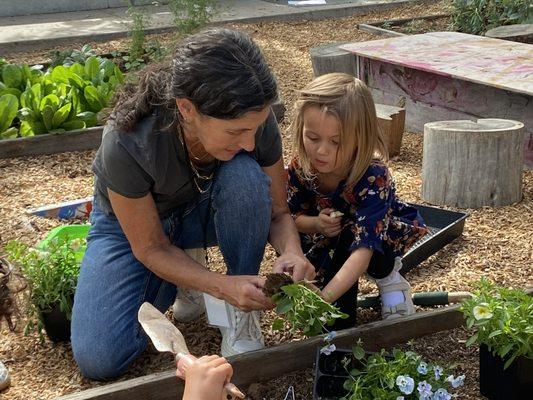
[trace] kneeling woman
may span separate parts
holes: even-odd
[[[222,353],[228,355],[262,347],[262,339],[257,315],[246,311],[269,308],[272,303],[260,292],[264,280],[257,275],[268,239],[280,255],[274,267],[292,265],[295,279],[314,278],[314,269],[303,255],[295,227],[287,208],[280,133],[270,107],[277,97],[277,84],[258,47],[245,34],[225,29],[215,29],[191,36],[178,46],[170,65],[149,68],[143,72],[137,86],[127,86],[118,96],[93,165],[95,176],[95,197],[86,254],[82,263],[74,305],[72,325],[72,344],[74,356],[84,376],[95,379],[107,379],[119,376],[147,345],[147,339],[136,319],[139,306],[146,300],[164,312],[176,297],[176,286],[205,292],[228,302],[233,325],[223,331]],[[211,246],[218,244],[227,265],[228,275],[211,272],[187,256],[183,249]]]

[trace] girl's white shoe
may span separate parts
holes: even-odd
[[[11,382],[8,370],[6,366],[0,361],[0,392],[4,390],[9,387]]]
[[[397,256],[393,270],[387,277],[380,279],[375,279],[382,299],[382,320],[394,319],[414,314],[416,311],[412,299],[411,287],[409,283],[399,272],[402,266],[401,259]]]

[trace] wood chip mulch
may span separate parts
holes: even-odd
[[[466,210],[469,214],[463,236],[444,248],[407,275],[415,291],[457,291],[470,290],[474,281],[485,276],[505,286],[524,287],[533,285],[533,242],[531,238],[533,222],[533,171],[525,171],[523,177],[523,201],[511,206]],[[92,195],[92,174],[90,168],[94,151],[0,160],[0,249],[12,238],[32,244],[43,238],[50,229],[61,223],[57,221],[27,216],[23,211],[28,208]],[[333,20],[237,25],[230,26],[248,31],[263,49],[279,80],[280,91],[290,113],[296,91],[312,79],[311,63],[308,54],[310,47],[323,43],[337,41],[364,41],[380,38],[355,28],[356,24],[443,13],[447,2],[433,4],[411,5],[389,11]],[[69,344],[40,343],[37,334],[10,333],[3,325],[0,329],[0,358],[11,371],[12,387],[0,395],[3,400],[51,399],[61,395],[102,385],[82,378],[75,366]],[[463,346],[469,334],[461,328],[414,341],[415,349],[431,360],[457,365],[460,371],[468,375],[460,399],[481,399],[477,385],[478,366],[476,349]],[[400,195],[405,201],[420,202],[422,135],[407,132],[404,137],[401,155],[391,163]],[[312,370],[302,370],[273,381],[248,388],[250,399],[283,399],[289,385],[294,385],[298,399],[311,399]],[[193,354],[219,353],[220,334],[202,319],[189,325],[179,325]],[[172,369],[173,361],[171,356],[146,352],[120,381]],[[268,328],[273,316],[271,311],[264,316],[262,324],[267,346],[297,338],[285,331],[273,332]],[[8,61],[37,63],[47,57],[45,52],[7,56]],[[101,53],[125,47],[125,39],[92,46]],[[211,268],[224,272],[221,255],[217,250],[210,250]],[[275,258],[273,250],[268,248],[262,267],[263,273],[268,271]],[[285,160],[289,158],[289,140],[286,122],[281,125],[284,134]],[[373,310],[361,310],[362,321],[370,321],[380,318]],[[360,286],[362,293],[375,292],[375,285],[365,281]],[[162,42],[169,43],[172,35],[158,35]]]

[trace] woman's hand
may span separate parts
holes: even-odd
[[[273,308],[274,304],[270,299],[263,294],[262,289],[265,283],[266,279],[263,277],[251,275],[241,275],[237,276],[225,276],[225,282],[221,294],[221,298],[243,311],[261,310]]]
[[[183,400],[220,400],[222,397],[224,385],[231,380],[233,372],[232,367],[224,358],[214,355],[210,356],[204,356],[189,364],[185,372],[185,388]]]
[[[277,260],[273,268],[273,272],[278,273],[283,273],[285,272],[291,274],[294,281],[297,282],[305,279],[308,280],[313,280],[316,274],[315,269],[313,266],[305,256],[293,253],[285,253],[280,256]]]
[[[336,210],[329,208],[322,209],[316,220],[316,225],[317,231],[327,237],[334,237],[339,235],[342,229],[341,222],[341,217],[333,217],[329,215]]]

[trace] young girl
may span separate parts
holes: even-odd
[[[288,203],[300,234],[303,250],[316,269],[317,275],[323,282],[322,297],[331,302],[336,302],[342,311],[350,315],[348,319],[338,321],[333,329],[341,329],[354,326],[356,321],[357,282],[365,272],[376,280],[381,295],[383,319],[394,318],[414,313],[409,283],[400,275],[401,257],[428,230],[416,209],[400,201],[397,196],[394,181],[386,164],[387,150],[378,128],[375,106],[370,91],[362,81],[347,74],[333,73],[317,78],[301,91],[295,105],[295,118],[291,126],[294,157],[289,168]]]

